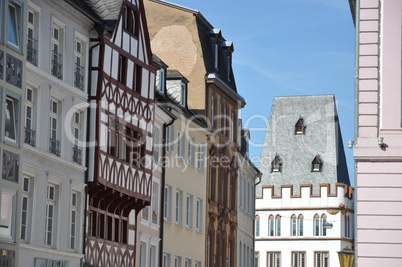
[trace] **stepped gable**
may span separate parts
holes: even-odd
[[[334,95],[315,95],[307,96],[274,97],[261,156],[259,169],[264,173],[261,184],[257,188],[257,195],[261,195],[261,187],[265,185],[275,185],[275,195],[278,195],[282,185],[293,185],[293,194],[298,194],[299,185],[308,184],[316,185],[327,184],[333,185],[339,183],[350,184],[339,123]],[[318,187],[314,186],[312,194],[318,194]]]

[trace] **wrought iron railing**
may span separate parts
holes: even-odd
[[[84,90],[84,82],[85,68],[76,64],[75,66],[74,77],[74,86],[79,89]]]
[[[50,138],[49,147],[49,152],[55,154],[56,156],[60,156],[60,141],[59,141],[55,139]]]
[[[27,47],[27,61],[37,66],[38,45],[37,40],[33,38],[28,36]]]
[[[60,79],[64,78],[63,77],[62,73],[63,71],[62,67],[63,59],[62,55],[54,52],[52,52],[52,59],[51,74],[56,77]]]
[[[82,162],[82,150],[75,145],[74,147],[73,145],[73,161],[79,164],[83,163]]]
[[[35,147],[36,141],[35,143],[36,137],[36,131],[28,128],[25,128],[25,135],[24,142],[34,147]]]

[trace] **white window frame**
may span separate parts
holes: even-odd
[[[31,214],[32,208],[31,204],[32,200],[32,196],[33,178],[26,175],[24,175],[23,178],[23,185],[21,193],[22,197],[21,204],[21,212],[20,233],[20,240],[24,242],[28,243],[30,238],[30,234]]]
[[[181,267],[181,263],[182,259],[181,256],[175,256],[174,259],[174,267]]]
[[[69,227],[69,249],[75,252],[78,248],[78,242],[77,244],[78,238],[78,231],[79,215],[79,211],[80,193],[76,191],[72,190],[70,196],[70,214]]]
[[[17,210],[16,209],[16,201],[17,191],[10,188],[2,187],[0,191],[1,192],[0,199],[0,213],[1,217],[0,222],[1,227],[0,228],[0,239],[11,241],[15,241],[15,230],[16,218],[15,214]],[[3,205],[6,200],[5,197],[9,198],[10,202],[8,206]]]
[[[175,213],[175,223],[180,226],[184,225],[183,224],[183,191],[178,189],[176,189],[176,196]]]
[[[195,138],[191,136],[190,136],[188,140],[187,154],[188,160],[187,158],[188,163],[192,166],[195,166],[195,144],[196,146]]]
[[[201,232],[203,231],[203,224],[202,226],[203,220],[203,200],[201,198],[197,198],[196,203],[196,231]]]
[[[141,241],[140,244],[139,267],[146,267],[147,261],[147,245],[146,243]]]
[[[31,42],[33,42],[32,47],[34,49],[36,49],[36,57],[32,60],[33,62],[26,60],[30,63],[36,65],[34,66],[38,66],[39,62],[39,28],[40,30],[39,23],[39,12],[40,8],[31,2],[30,1],[28,9],[27,30],[27,60],[28,58],[28,43],[30,38],[32,39]],[[31,22],[29,19],[29,13],[32,13],[33,17],[32,15],[33,20]]]
[[[75,32],[74,47],[74,60],[73,83],[74,87],[80,90],[85,91],[86,91],[86,72],[87,68],[86,59],[86,55],[88,39],[86,38],[81,34],[77,32]],[[81,74],[83,75],[82,80],[82,87],[80,87],[81,83],[81,81],[78,85],[76,79],[77,78],[76,73],[78,69],[80,69],[80,74]],[[82,73],[81,73],[81,69],[80,68],[82,68]],[[80,46],[80,49],[77,48]]]
[[[328,267],[329,265],[329,252],[327,251],[315,251],[314,254],[314,267]]]
[[[195,260],[194,267],[202,267],[202,262],[200,261],[196,261]]]
[[[65,68],[63,68],[65,59],[64,54],[64,47],[65,47],[64,43],[65,26],[66,28],[65,24],[53,16],[52,15],[51,32],[51,51],[52,55],[50,58],[50,73],[55,77],[63,81]],[[57,62],[62,65],[61,66],[61,72],[59,76],[55,75],[52,74],[52,69],[53,65],[52,63],[53,57],[53,53],[55,53],[61,57],[61,62]],[[54,37],[55,30],[57,30],[59,35],[55,36]],[[55,51],[54,47],[57,47],[57,51]]]
[[[292,267],[306,267],[306,254],[303,250],[302,252],[296,251],[292,251],[291,255],[292,255],[291,261],[292,263]]]
[[[155,181],[153,181],[152,186],[153,184],[152,189],[151,206],[152,210],[151,217],[151,222],[154,224],[159,225],[159,187],[160,189],[159,183],[158,183]],[[153,218],[154,214],[156,217],[156,222],[154,222]]]
[[[174,132],[174,125],[171,125],[166,128],[166,152],[170,154],[173,154],[174,152],[174,141],[175,137]]]
[[[7,23],[5,23],[5,25],[9,25],[9,20],[13,20],[14,22],[14,26],[15,26],[13,30],[16,36],[15,35],[16,41],[16,43],[13,42],[9,40],[9,31],[8,27],[6,28],[7,42],[8,46],[20,52],[22,51],[23,43],[22,31],[24,27],[23,26],[23,22],[24,14],[23,10],[24,10],[22,2],[17,0],[9,0],[6,8],[7,16]],[[9,19],[10,13],[10,7],[13,7],[15,11],[15,16]]]
[[[186,197],[186,227],[190,229],[194,228],[193,227],[193,195],[192,195],[188,193]]]
[[[198,144],[197,161],[197,168],[201,171],[205,171],[205,144],[200,142]]]
[[[169,185],[165,185],[164,190],[164,220],[167,221],[171,222],[172,220],[172,187]]]
[[[11,93],[7,93],[6,98],[5,105],[4,110],[5,108],[4,132],[4,140],[12,144],[17,145],[19,144],[19,140],[20,132],[19,128],[20,116],[20,98],[15,97],[13,93],[9,92]],[[14,138],[10,137],[10,134],[7,134],[6,123],[8,115],[9,117],[10,115],[9,119],[14,132]],[[11,110],[6,107],[9,105],[7,104],[12,104]],[[11,115],[10,110],[12,113]]]
[[[185,260],[185,267],[192,267],[192,260],[187,258]]]
[[[161,131],[159,127],[155,126],[154,139],[154,147],[153,145],[154,153],[154,163],[159,166],[160,165],[161,149],[161,145],[162,143],[160,138],[161,134],[160,135]]]
[[[56,185],[49,183],[47,184],[46,195],[46,202],[45,225],[45,239],[44,237],[45,246],[50,246],[50,247],[54,245],[56,239],[55,236],[56,232],[57,210],[57,203],[58,189],[57,185]]]
[[[280,267],[281,265],[281,252],[274,251],[270,251],[268,252],[267,253],[267,267]]]
[[[181,132],[181,129],[178,129],[177,134],[177,154],[177,158],[184,160],[184,155],[185,137],[184,133]]]
[[[162,263],[162,267],[170,267],[171,265],[171,254],[164,252],[163,255]]]

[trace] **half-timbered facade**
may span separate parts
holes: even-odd
[[[154,86],[156,69],[152,64],[152,60],[144,12],[141,0],[108,1],[101,1],[94,8],[104,21],[98,32],[98,38],[91,38],[92,55],[90,80],[92,88],[90,94],[91,101],[90,136],[95,136],[95,145],[90,148],[88,188],[87,235],[85,257],[86,263],[97,266],[135,266],[136,256],[136,218],[139,211],[150,204],[152,189],[154,94]]]

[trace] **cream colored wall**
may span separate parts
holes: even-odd
[[[194,14],[191,12],[177,9],[154,3],[148,0],[145,0],[144,3],[152,51],[155,54],[169,66],[169,69],[176,69],[189,80],[188,88],[189,92],[188,104],[189,108],[197,110],[205,110],[205,66],[202,55],[202,48],[199,39],[197,25]]]
[[[206,190],[206,171],[201,171],[196,167],[198,162],[195,162],[195,168],[187,163],[187,154],[188,142],[186,138],[184,153],[184,161],[177,158],[177,142],[175,142],[172,154],[166,153],[166,158],[168,162],[173,162],[174,166],[170,165],[166,169],[166,176],[165,178],[166,184],[172,187],[171,216],[171,222],[165,221],[164,226],[163,247],[165,252],[171,255],[171,266],[174,266],[174,256],[178,256],[182,257],[182,266],[184,266],[184,260],[187,258],[192,260],[192,265],[196,260],[201,262],[204,267],[205,247],[205,232]],[[175,222],[176,210],[175,211],[176,197],[176,189],[183,190],[183,211],[182,226],[178,226]],[[193,226],[191,230],[186,227],[186,199],[187,193],[193,194]],[[197,197],[203,199],[202,217],[202,232],[196,231],[196,203]],[[195,137],[195,142],[207,143],[205,132],[195,130],[193,123],[189,126],[191,136]],[[178,118],[174,124],[174,135],[176,139],[178,129],[182,129],[189,121]],[[205,155],[207,154],[205,147]]]

